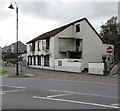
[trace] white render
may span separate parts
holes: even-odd
[[[62,71],[76,72],[77,72],[81,73],[82,71],[82,61],[76,60],[78,62],[74,62],[76,61],[72,59],[55,59],[55,70]],[[60,60],[62,62],[62,66],[59,66],[58,63]]]
[[[104,63],[89,63],[89,67],[88,70],[89,68],[88,73],[93,74],[104,75]]]
[[[104,55],[106,55],[106,48],[110,45],[103,44],[101,39],[98,36],[90,25],[86,20],[86,19],[81,20],[83,21],[76,22],[72,24],[60,32],[55,35],[51,37],[50,38],[50,42],[49,40],[50,45],[49,49],[45,50],[43,48],[44,40],[39,40],[35,41],[35,49],[34,51],[30,51],[30,47],[32,43],[28,43],[27,46],[27,56],[32,56],[32,63],[33,64],[29,64],[29,67],[42,68],[42,69],[59,70],[74,72],[78,72],[80,73],[86,68],[88,68],[88,63],[92,62],[93,63],[101,63],[103,62],[102,57]],[[49,54],[49,66],[44,66],[44,56]],[[41,65],[38,65],[37,55],[38,56],[39,54],[41,57]],[[63,66],[59,67],[57,65],[58,60],[62,60],[63,64]],[[76,25],[79,24],[80,24],[80,32],[77,32],[76,34]],[[78,50],[76,49],[77,41],[79,41],[79,45]],[[81,56],[76,58],[70,58],[77,55],[74,54],[77,54]],[[38,51],[38,41],[39,43],[40,51]],[[74,60],[78,60],[80,62],[75,62],[74,61]],[[67,70],[65,67],[65,66],[69,67]],[[34,61],[35,60],[36,63],[34,66]],[[72,70],[69,69],[73,66]],[[72,62],[68,62],[72,60],[73,62]],[[36,56],[36,58],[34,59],[35,58],[33,56]],[[30,59],[29,62],[31,61]]]

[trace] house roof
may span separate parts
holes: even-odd
[[[45,33],[44,33],[41,35],[33,39],[26,43],[29,44],[27,43],[32,43],[38,40],[46,39],[54,36],[65,29],[74,24],[78,22],[80,22],[84,20],[86,20],[86,21],[93,30],[98,36],[101,40],[102,40],[100,36],[97,32],[89,22],[86,18],[83,18],[78,20],[63,26],[58,28]]]
[[[17,43],[16,41],[15,43],[13,43],[7,46],[2,47],[4,48],[11,47],[12,45],[16,45]],[[18,40],[18,45],[23,44],[21,45],[27,46],[25,44],[20,41],[19,42]]]

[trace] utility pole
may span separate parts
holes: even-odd
[[[16,6],[16,75],[18,76],[19,75],[18,66],[18,7],[16,2],[14,1],[13,0],[8,8],[13,9],[14,9],[13,4],[13,2]]]

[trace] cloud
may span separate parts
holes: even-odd
[[[19,13],[19,38],[25,43],[37,36],[38,36],[43,33],[56,28],[60,26],[62,26],[76,20],[80,19],[84,17],[87,17],[91,24],[97,29],[99,29],[102,22],[105,22],[113,16],[117,16],[118,12],[117,2],[72,2],[56,2],[58,1],[52,2],[21,2],[24,0],[18,0],[17,5],[18,3]],[[16,10],[12,11],[7,7],[11,4],[10,3],[11,0],[3,2],[4,1],[0,2],[1,11],[0,9],[0,25],[1,23],[0,29],[3,30],[0,34],[3,37],[5,37],[1,39],[4,40],[3,44],[8,44],[8,41],[10,45],[10,43],[12,40],[13,39],[9,40],[8,39],[9,34],[12,39],[13,37],[15,42],[15,29],[10,29],[9,25],[10,26],[14,25],[13,27],[15,27],[15,18],[15,11]],[[10,21],[13,20],[13,22]]]
[[[94,16],[98,17],[97,16],[101,17],[115,14],[117,13],[117,2],[77,2],[79,3],[75,2],[31,2],[27,3],[29,2],[23,2],[25,3],[20,3],[21,5],[21,9],[22,13],[27,14],[32,14],[32,15],[46,19],[48,18],[55,19],[55,18],[57,19],[61,19],[68,18],[69,20],[70,16],[72,18],[75,16],[79,17],[82,16]]]
[[[0,20],[4,20],[5,19],[8,17],[9,17],[9,12],[6,11],[8,6],[7,7],[5,2],[0,2]]]
[[[20,2],[19,5],[20,6],[19,8],[20,12],[26,16],[32,15],[33,16],[39,19],[39,18],[45,20],[54,20],[60,24],[63,25],[71,22],[84,17],[85,17],[89,18],[87,19],[93,22],[93,25],[97,26],[97,28],[100,27],[101,23],[101,22],[105,22],[105,20],[107,21],[109,19],[113,16],[117,16],[118,12],[117,2]],[[95,24],[94,22],[98,23],[100,25]]]
[[[115,17],[118,13],[117,10],[118,12],[117,2],[18,2],[19,12],[20,13],[24,14],[24,16],[30,16],[30,15],[35,17],[38,18],[45,20],[54,20],[65,23],[69,21],[71,21],[85,17],[89,18],[90,19],[97,18],[95,19],[105,18],[109,16],[109,17],[115,15]],[[0,18],[2,20],[7,18],[8,17],[13,16],[10,13],[12,12],[6,8],[10,5],[7,5],[11,2],[5,3],[7,2],[1,2],[0,5],[1,8],[0,13],[1,13]]]

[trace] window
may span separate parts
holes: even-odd
[[[80,39],[76,39],[76,51],[80,51]]]
[[[40,41],[38,41],[38,51],[41,51],[40,46]]]
[[[77,24],[76,27],[76,33],[79,32],[80,32],[80,24]]]
[[[30,65],[32,65],[32,56],[29,57]]]
[[[41,56],[36,57],[38,58],[38,65],[42,66],[41,65]]]
[[[35,42],[33,42],[30,47],[30,51],[35,51]]]
[[[46,49],[49,49],[50,41],[49,37],[47,40],[46,38]]]
[[[44,66],[49,66],[49,55],[45,55],[44,58]]]
[[[36,56],[33,56],[34,60],[34,65],[36,65]]]
[[[58,66],[62,66],[62,61],[58,61]]]
[[[46,48],[46,40],[43,40],[42,43],[42,49],[45,50]]]
[[[48,38],[44,40],[43,40],[42,44],[43,46],[43,50],[49,49],[50,45],[50,39]]]

